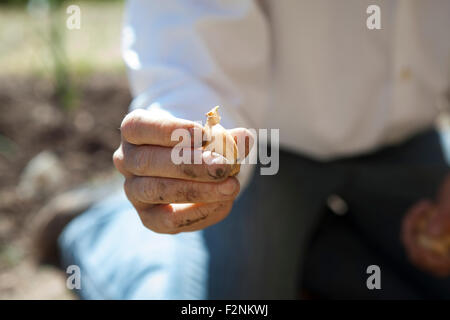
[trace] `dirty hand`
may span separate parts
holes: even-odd
[[[159,233],[175,234],[180,232],[200,230],[221,221],[227,216],[238,193],[240,186],[238,180],[234,177],[228,177],[232,167],[220,155],[188,146],[189,151],[200,153],[201,164],[175,164],[171,157],[173,147],[179,145],[179,141],[171,141],[172,132],[176,129],[187,129],[193,138],[194,131],[201,133],[203,129],[201,125],[195,122],[172,117],[155,116],[146,110],[138,109],[128,114],[124,119],[121,125],[122,143],[114,153],[113,160],[116,167],[126,178],[124,186],[126,195],[137,211],[145,227]],[[229,131],[233,137],[246,140],[251,138],[251,133],[247,130],[240,127]],[[247,154],[249,145],[247,143],[245,150],[239,150],[245,158]]]
[[[445,277],[450,275],[450,175],[448,175],[440,189],[436,203],[429,200],[422,200],[410,209],[403,220],[402,231],[402,239],[407,251],[409,257],[412,262],[420,268],[429,272],[437,276]]]

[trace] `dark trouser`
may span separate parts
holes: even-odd
[[[112,195],[73,220],[65,229],[59,239],[63,260],[66,265],[79,265],[81,272],[81,289],[77,292],[85,299],[199,299],[206,298],[265,299],[298,298],[302,289],[324,298],[409,298],[450,297],[450,281],[435,278],[416,269],[407,259],[400,240],[400,223],[407,209],[422,198],[432,197],[448,169],[442,154],[438,136],[435,132],[425,132],[398,146],[387,148],[368,156],[321,163],[291,153],[281,152],[279,173],[273,176],[261,176],[258,169],[250,184],[236,202],[231,213],[223,222],[202,231],[172,235],[156,234],[143,227],[136,213],[122,191]],[[381,290],[368,290],[366,286],[366,270],[369,265],[378,265],[381,269]],[[347,203],[349,210],[345,216],[337,216],[327,208],[326,201],[332,194],[338,195]]]
[[[291,153],[281,152],[279,174],[272,176],[261,176],[257,171],[249,187],[237,202],[230,216],[223,222],[205,230],[205,241],[210,253],[209,284],[209,298],[295,298],[303,287],[311,294],[326,298],[423,298],[450,297],[450,279],[436,278],[419,270],[410,263],[400,240],[401,221],[409,207],[422,198],[433,197],[438,186],[449,169],[444,159],[437,132],[429,131],[415,137],[400,145],[383,149],[370,155],[324,163],[317,162]],[[368,290],[366,268],[370,265],[378,265],[381,270],[381,290]],[[337,195],[347,203],[349,210],[344,216],[337,216],[326,206],[327,199],[332,194]]]

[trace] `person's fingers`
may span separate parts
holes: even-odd
[[[252,132],[245,128],[234,128],[227,131],[234,137],[232,138],[234,138],[238,148],[238,157],[237,162],[241,162],[245,157],[247,157],[251,149],[253,148],[256,138]]]
[[[450,234],[450,209],[438,207],[435,211],[433,215],[430,217],[427,225],[426,232],[430,237],[439,237],[444,236]]]
[[[215,202],[233,200],[237,195],[239,191],[239,182],[235,177],[230,177],[223,181],[219,182],[198,182],[168,178],[154,177],[141,177],[135,176],[126,179],[124,187],[129,200],[133,203],[155,204],[174,203],[198,203]]]
[[[404,245],[409,258],[414,265],[420,265],[422,259],[417,237],[418,233],[419,225],[424,217],[425,213],[431,208],[432,204],[430,200],[423,199],[411,207],[407,212],[402,221],[401,232],[401,238]]]
[[[178,145],[182,141],[180,145],[187,146],[197,145],[201,146],[203,131],[201,124],[188,120],[172,117],[159,117],[143,109],[137,109],[126,115],[123,120],[120,128],[123,140],[132,144],[141,145],[147,144],[165,146],[173,146]]]
[[[416,243],[408,249],[408,255],[411,261],[418,267],[422,270],[429,272],[435,275],[441,277],[450,275],[450,258],[447,256],[438,255],[431,250],[427,249]]]
[[[139,215],[144,226],[153,231],[159,233],[175,234],[181,232],[189,232],[203,229],[222,220],[227,216],[231,209],[233,201],[226,201],[222,202],[187,204],[172,204],[151,206],[145,209],[138,210]]]
[[[436,211],[430,218],[429,224],[427,230],[428,234],[433,237],[438,237],[448,235],[450,235],[450,175],[447,175],[439,189],[437,200]]]
[[[125,162],[123,150],[123,144],[122,142],[118,149],[113,153],[113,163],[116,168],[124,177],[128,178],[133,176],[133,174],[126,169],[124,164]]]
[[[226,159],[220,155],[209,151],[204,152],[200,149],[184,148],[178,149],[158,146],[146,145],[137,146],[124,142],[121,147],[122,151],[118,151],[114,161],[120,172],[124,171],[137,176],[148,176],[174,178],[196,181],[221,181],[227,178],[232,169],[232,165],[226,164]],[[174,153],[180,153],[186,153],[188,161],[186,163],[174,164]]]
[[[450,275],[450,258],[446,256],[439,255],[435,253],[430,250],[425,249],[421,249],[422,253],[421,258],[422,267],[426,270],[438,276],[443,277]]]
[[[432,209],[433,206],[431,200],[423,199],[416,204],[408,210],[402,222],[401,233],[402,240],[405,246],[410,247],[416,245],[417,241],[417,234],[421,221],[425,218],[428,211]]]
[[[450,212],[450,174],[447,174],[439,189],[438,195],[437,198],[438,208],[442,210],[446,210]]]
[[[425,220],[435,208],[432,202],[428,200],[422,200],[409,209],[403,220],[401,236],[407,252],[408,256],[412,263],[421,269],[432,273],[438,276],[447,276],[450,272],[450,258],[445,256],[441,256],[419,243],[419,233]]]

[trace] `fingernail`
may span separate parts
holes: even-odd
[[[225,178],[228,174],[229,172],[228,167],[224,164],[226,164],[226,160],[225,158],[221,156],[216,154],[216,157],[214,152],[204,156],[204,160],[207,165],[208,175],[214,179],[221,179]]]
[[[227,164],[227,159],[221,155],[213,152],[212,155],[212,164]]]
[[[203,159],[204,162],[209,165],[218,164],[225,164],[227,163],[226,158],[217,153],[209,151],[204,151],[202,155]]]
[[[219,193],[226,196],[232,195],[236,190],[237,184],[236,186],[236,182],[232,179],[229,179],[219,185],[218,188]]]

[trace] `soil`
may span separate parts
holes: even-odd
[[[36,77],[0,77],[0,273],[0,298],[72,298],[64,289],[64,279],[58,271],[33,265],[26,245],[33,227],[29,224],[30,218],[55,195],[102,175],[109,174],[113,171],[112,154],[120,142],[119,125],[127,110],[131,100],[126,77],[118,74],[94,74],[76,82],[76,101],[70,109],[63,108],[56,96],[51,81]],[[44,150],[52,152],[57,155],[66,174],[58,183],[57,191],[50,194],[23,198],[17,188],[21,174],[31,159]]]

